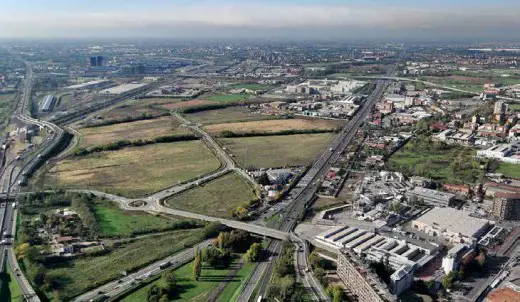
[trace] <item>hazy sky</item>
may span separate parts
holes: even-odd
[[[384,0],[233,0],[193,1],[183,0],[0,0],[0,37],[54,38],[125,37],[183,37],[237,37],[266,38],[271,37],[322,38],[326,37],[350,39],[365,38],[483,38],[487,39],[520,38],[520,1],[516,0]]]

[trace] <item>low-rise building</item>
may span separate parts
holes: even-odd
[[[412,199],[423,200],[425,203],[437,206],[442,206],[446,207],[450,205],[455,199],[455,195],[450,193],[442,192],[436,190],[428,189],[420,187],[414,187],[413,189],[406,192],[405,195],[408,199]]]
[[[479,218],[471,217],[469,212],[447,207],[445,208],[436,207],[412,221],[412,227],[424,232],[430,236],[434,237],[435,236],[443,237],[445,241],[455,244],[458,243],[474,243],[489,229],[490,221]]]

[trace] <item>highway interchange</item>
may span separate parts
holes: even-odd
[[[312,292],[313,300],[323,301],[328,299],[322,287],[316,280],[313,275],[308,273],[307,256],[308,249],[305,243],[291,233],[298,221],[298,216],[311,202],[323,176],[337,160],[350,143],[373,106],[382,96],[387,85],[388,80],[375,80],[376,87],[365,102],[362,108],[351,121],[347,123],[340,133],[316,161],[290,194],[292,200],[282,212],[283,220],[276,230],[254,224],[221,219],[172,209],[163,205],[162,201],[167,197],[190,187],[193,182],[167,189],[147,198],[143,207],[134,207],[131,200],[118,196],[90,190],[74,190],[78,192],[90,193],[119,202],[122,208],[126,210],[133,210],[169,213],[175,215],[208,221],[216,221],[234,228],[242,229],[261,235],[284,240],[291,238],[298,243],[297,255],[295,260],[298,268],[298,276]],[[6,194],[15,193],[19,190],[19,185],[25,183],[27,177],[31,175],[46,158],[60,143],[64,134],[63,130],[55,124],[31,118],[27,113],[27,105],[30,100],[33,74],[29,63],[21,102],[17,108],[14,117],[25,123],[30,123],[48,129],[50,136],[39,148],[38,152],[29,156],[22,161],[11,160],[4,169],[0,182],[2,189]],[[276,257],[280,254],[283,245],[281,241],[277,240],[271,242],[267,249],[271,256],[268,261],[260,262],[240,294],[238,301],[249,301],[256,287],[260,284],[259,295],[265,295],[269,280],[273,272]],[[132,287],[136,278],[153,274],[161,263],[157,263],[130,275],[118,281],[114,281],[81,296],[75,301],[86,301],[102,294],[108,293],[112,296]],[[185,121],[185,125],[193,131],[198,132],[205,141],[209,145],[215,150],[223,162],[224,168],[216,173],[226,173],[232,170],[238,172],[251,182],[250,176],[243,170],[236,167],[234,162],[214,140],[197,126]],[[3,228],[12,230],[15,226],[15,211],[14,206],[6,205],[4,212],[2,224]],[[24,294],[29,301],[39,301],[30,285],[21,273],[16,275]],[[193,251],[187,250],[168,258],[172,260],[160,260],[180,264],[193,256]],[[7,252],[10,265],[14,270],[18,268],[12,247],[8,245],[2,245],[0,251],[3,254]],[[387,73],[390,77],[395,71],[395,66]],[[215,175],[207,175],[208,180]],[[206,181],[200,178],[197,182]]]

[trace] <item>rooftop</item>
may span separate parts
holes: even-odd
[[[469,216],[470,212],[458,210],[453,208],[444,208],[436,207],[418,218],[415,221],[419,222],[455,233],[461,234],[472,238],[477,232],[487,225],[489,221],[482,219]]]

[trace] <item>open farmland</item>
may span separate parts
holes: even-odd
[[[289,135],[228,138],[219,139],[219,142],[231,152],[240,164],[248,169],[271,168],[289,166],[298,166],[310,164],[314,158],[325,150],[336,134],[331,133],[321,133],[319,134],[311,134]]]
[[[120,140],[127,140],[148,139],[161,136],[180,134],[190,134],[187,129],[179,127],[179,122],[172,117],[162,117],[162,118],[143,120],[125,123],[121,123],[105,126],[83,128],[79,130],[83,137],[81,147],[93,146],[110,143]]]
[[[169,110],[170,110],[193,107],[205,105],[214,104],[213,102],[207,100],[201,99],[193,99],[195,100],[184,101],[176,103],[162,105],[162,108]]]
[[[270,88],[272,86],[264,84],[260,84],[250,83],[252,84],[245,83],[241,83],[239,84],[235,84],[231,86],[234,89],[239,89],[258,90],[266,90]]]
[[[179,102],[179,100],[164,98],[159,99],[155,98],[153,99],[145,99],[131,100],[126,102],[120,106],[114,107],[99,114],[98,117],[103,120],[114,120],[135,117],[144,114],[159,115],[168,111],[160,107],[166,104],[171,104]]]
[[[185,230],[138,239],[132,242],[124,244],[118,248],[112,248],[110,253],[99,256],[91,257],[86,257],[57,265],[48,267],[47,275],[56,279],[60,287],[60,296],[64,301],[68,301],[73,297],[78,295],[86,291],[90,288],[94,288],[121,276],[122,271],[131,271],[148,264],[171,255],[184,249],[186,244],[191,245],[195,244],[200,237],[201,231],[197,230]]]
[[[208,183],[173,196],[164,201],[169,207],[173,208],[212,216],[228,218],[232,217],[231,210],[256,198],[255,194],[253,193],[254,189],[243,179],[238,175],[234,173],[229,173]]]
[[[106,191],[130,197],[143,196],[218,169],[220,165],[219,161],[207,147],[200,141],[179,142],[156,144],[138,147],[125,148],[117,151],[107,151],[94,153],[86,156],[68,158],[59,162],[48,171],[44,179],[46,185],[54,185],[57,179],[60,187],[69,188],[90,188],[102,191]]]
[[[234,106],[221,109],[209,110],[201,111],[194,113],[184,114],[187,119],[196,123],[207,125],[210,124],[216,124],[227,123],[240,122],[262,120],[272,119],[276,119],[277,116],[256,114],[246,107],[240,106]]]
[[[213,135],[217,135],[223,131],[230,131],[236,133],[244,133],[255,132],[262,133],[277,132],[285,130],[332,130],[336,129],[344,124],[344,121],[336,120],[312,119],[280,119],[276,120],[252,121],[247,122],[218,124],[206,126],[204,130]]]
[[[249,99],[250,95],[248,94],[226,94],[222,95],[216,95],[207,97],[208,102],[209,101],[218,102],[232,102],[241,101]]]

